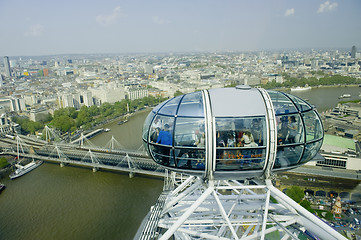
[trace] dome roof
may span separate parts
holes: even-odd
[[[170,169],[196,175],[201,175],[206,178],[229,179],[236,179],[258,177],[269,174],[273,171],[285,170],[296,167],[312,159],[318,151],[321,146],[323,138],[323,128],[317,111],[305,101],[295,96],[281,92],[265,90],[242,85],[235,88],[210,89],[182,95],[168,100],[160,104],[150,112],[144,124],[142,137],[149,154],[154,161]]]

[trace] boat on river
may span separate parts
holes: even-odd
[[[0,194],[6,187],[4,184],[0,183]]]
[[[119,125],[123,124],[129,121],[126,119],[125,120],[119,121],[118,124]]]
[[[349,98],[352,96],[349,94],[344,94],[340,96],[339,99],[345,98]]]
[[[24,166],[23,166],[19,164],[15,164],[16,169],[17,168],[13,173],[9,175],[10,179],[14,179],[24,175],[25,174],[31,171],[39,166],[44,162],[39,160],[35,161],[33,159],[33,161],[29,163]]]
[[[299,87],[299,86],[295,88],[291,88],[291,91],[301,91],[310,90],[313,88],[309,86],[305,87]]]

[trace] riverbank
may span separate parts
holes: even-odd
[[[345,84],[339,84],[335,85],[323,85],[313,86],[309,86],[311,87],[310,91],[311,89],[326,88],[332,88],[349,87],[358,87],[356,88],[360,87],[360,91],[361,93],[361,89],[360,84],[349,84],[351,85]],[[291,90],[291,86],[290,88],[286,87],[282,87],[280,88],[268,89],[270,90],[281,91],[285,91],[290,92]],[[306,91],[308,91],[307,89]]]
[[[149,110],[153,108],[154,107],[146,107],[144,108],[139,110],[133,111],[135,112],[128,113],[124,115],[118,116],[114,118],[107,120],[97,124],[91,128],[86,131],[90,131],[89,132],[93,131],[98,128],[103,128],[105,125],[115,123],[113,122],[117,122],[127,120],[135,114],[140,113],[147,111],[151,111]]]
[[[0,169],[0,180],[8,176],[12,171],[12,165],[14,161],[13,157],[5,155],[3,155],[1,154],[0,156],[6,158],[6,160],[10,164],[5,167]]]

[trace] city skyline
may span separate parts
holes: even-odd
[[[0,3],[0,31],[4,33],[0,41],[0,56],[27,56],[71,54],[126,53],[181,52],[205,52],[250,51],[284,49],[294,49],[345,48],[349,49],[353,46],[361,46],[361,32],[357,30],[356,24],[361,20],[359,13],[361,9],[361,2],[355,0],[346,2],[336,1],[259,1],[255,2],[247,1],[194,1],[171,2],[163,1],[128,1],[106,0],[101,2],[77,1],[50,2],[41,0],[33,2],[21,0],[5,1]]]

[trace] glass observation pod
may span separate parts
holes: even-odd
[[[168,100],[160,104],[151,111],[146,119],[144,124],[142,137],[149,155],[157,163],[172,170],[213,179],[240,179],[267,176],[273,171],[280,171],[294,168],[311,160],[321,147],[323,139],[323,126],[316,109],[303,100],[295,96],[281,92],[269,91],[259,88],[252,88],[245,85],[241,85],[234,88],[225,88],[205,90],[182,95]]]

